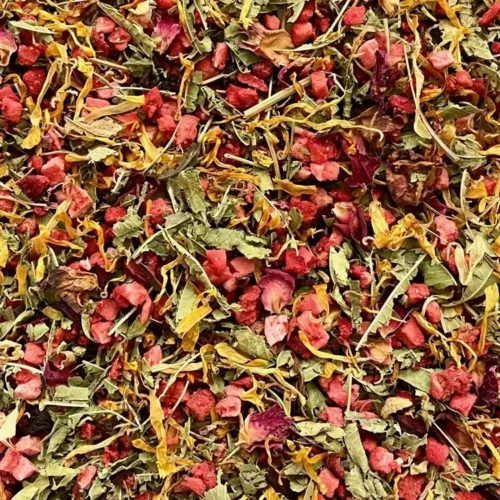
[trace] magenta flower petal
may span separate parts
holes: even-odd
[[[295,287],[295,280],[290,274],[277,270],[269,270],[266,275],[260,280],[259,285],[262,291],[261,300],[264,307],[268,312],[280,313],[282,308],[289,303],[292,298]]]

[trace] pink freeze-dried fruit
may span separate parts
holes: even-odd
[[[36,472],[36,468],[29,460],[16,450],[9,448],[0,462],[0,471],[10,473],[17,481],[22,481],[30,477],[34,473]]]
[[[394,454],[382,447],[378,446],[372,450],[370,454],[369,461],[370,467],[376,472],[384,474],[389,474],[394,471],[401,472],[401,466],[394,458]]]
[[[38,455],[41,451],[41,439],[35,436],[31,436],[27,435],[29,436],[24,436],[16,443],[15,448],[16,450],[26,456],[34,456]]]
[[[362,24],[365,22],[366,7],[362,6],[356,7],[351,7],[347,9],[344,15],[343,20],[345,26],[350,26]]]
[[[376,39],[372,39],[363,43],[358,49],[357,54],[360,60],[365,68],[370,69],[374,68],[376,64],[376,54],[379,49],[378,43]]]
[[[426,457],[429,462],[435,465],[440,466],[444,466],[445,462],[449,455],[449,449],[447,445],[441,443],[435,439],[429,436],[426,448]]]
[[[319,414],[319,419],[332,425],[343,427],[345,423],[343,411],[341,408],[331,407],[325,407]]]
[[[340,481],[328,468],[324,467],[321,471],[318,476],[322,484],[326,487],[326,491],[322,494],[327,498],[333,498],[338,487],[339,487]]]
[[[406,346],[413,349],[423,346],[425,343],[425,338],[423,332],[415,319],[412,316],[408,321],[398,328],[395,333],[397,339],[401,341]]]
[[[332,181],[337,180],[340,170],[340,163],[329,161],[322,164],[312,162],[310,165],[311,171],[314,177],[319,181]]]
[[[215,397],[212,392],[208,389],[200,389],[191,394],[186,404],[186,407],[189,413],[198,421],[203,421],[207,418],[210,413],[211,409],[215,407]]]
[[[239,397],[231,396],[222,399],[217,403],[215,407],[215,411],[219,416],[227,418],[233,417],[237,417],[241,412],[241,401]]]
[[[272,346],[280,342],[287,336],[289,327],[288,320],[286,315],[270,315],[265,318],[265,324],[264,333],[267,340],[270,346]]]
[[[441,70],[455,63],[452,53],[447,50],[440,50],[428,55],[428,59],[432,66],[437,70]]]

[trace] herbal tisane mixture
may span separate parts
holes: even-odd
[[[498,161],[500,154],[500,3],[478,1],[362,0],[251,0],[61,1],[2,3],[0,29],[0,270],[1,296],[0,499],[306,499],[483,499],[500,487],[499,328],[500,187]]]

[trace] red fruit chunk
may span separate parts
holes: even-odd
[[[31,95],[37,96],[41,91],[46,79],[47,75],[45,69],[41,68],[34,68],[25,72],[22,78],[23,82],[26,84],[28,91]]]
[[[269,30],[278,30],[280,27],[280,20],[277,16],[270,14],[265,14],[263,17],[263,25]]]
[[[34,201],[38,200],[42,195],[46,191],[50,184],[49,178],[43,175],[27,175],[20,180],[18,184],[20,188],[27,197]]]
[[[441,372],[431,372],[431,396],[440,401],[448,400],[453,394],[463,394],[468,392],[472,382],[472,375],[463,370],[454,368],[448,368]]]
[[[88,212],[88,211],[93,205],[93,201],[89,194],[83,189],[79,187],[73,186],[70,191],[71,203],[68,212],[69,216],[73,219],[81,216]]]
[[[234,107],[239,110],[245,110],[255,105],[259,102],[259,97],[256,90],[243,88],[230,84],[227,89],[226,95],[226,99],[228,103]]]
[[[211,282],[216,286],[220,285],[232,277],[232,274],[228,267],[226,251],[222,249],[220,250],[207,250],[206,255],[207,260],[204,262],[203,266]]]
[[[97,303],[96,308],[96,313],[100,315],[103,318],[108,321],[113,321],[118,315],[120,309],[120,305],[114,300],[110,298],[106,298]]]
[[[128,44],[131,39],[131,37],[124,29],[120,27],[116,27],[113,31],[108,37],[108,42],[112,43],[114,49],[121,52],[127,48]]]
[[[25,45],[20,45],[18,49],[17,57],[17,61],[19,65],[27,66],[31,66],[35,64],[45,49],[45,46],[42,44],[34,44],[29,46]]]
[[[406,347],[413,349],[421,347],[425,344],[425,338],[423,333],[415,319],[412,316],[408,321],[398,328],[395,333],[396,338],[402,342]]]
[[[435,218],[436,231],[439,236],[439,246],[443,247],[457,239],[459,232],[455,222],[449,219],[445,215],[440,215]]]
[[[299,305],[298,308],[299,311],[302,312],[310,311],[314,316],[318,316],[324,311],[324,307],[320,302],[316,293],[311,293],[306,296]]]
[[[326,491],[323,493],[324,497],[329,498],[333,498],[338,487],[340,483],[339,479],[336,477],[334,475],[328,468],[324,467],[319,474],[319,478],[322,484],[326,487]]]
[[[191,492],[196,495],[200,496],[204,494],[207,488],[205,484],[202,479],[198,478],[190,477],[186,477],[182,480],[181,484],[176,487],[174,491],[177,492]]]
[[[497,19],[500,14],[500,2],[496,2],[493,6],[488,9],[481,17],[478,22],[478,25],[483,28],[490,26]]]
[[[326,422],[332,425],[343,427],[345,424],[343,412],[342,408],[328,407],[322,410],[319,415],[319,420]]]
[[[149,91],[145,95],[145,101],[142,107],[148,118],[151,120],[160,109],[162,107],[163,103],[162,97],[158,87],[155,87]]]
[[[347,9],[344,15],[343,20],[345,26],[351,26],[361,24],[363,24],[365,20],[366,9],[363,5],[358,7],[351,7]]]
[[[38,437],[28,435],[23,437],[19,439],[15,446],[16,451],[21,453],[26,456],[34,456],[38,455],[41,451],[41,439]]]
[[[263,79],[259,78],[254,75],[250,73],[238,73],[237,78],[238,82],[242,84],[247,85],[261,92],[268,92],[269,89],[268,86]]]
[[[241,412],[241,401],[238,397],[232,396],[228,396],[228,397],[221,399],[217,404],[215,408],[216,413],[220,416],[226,418],[233,417],[237,417]]]
[[[305,333],[308,338],[311,345],[317,349],[325,347],[329,340],[329,335],[323,327],[312,315],[310,311],[302,313],[297,319],[298,328]]]
[[[376,64],[376,53],[379,49],[379,45],[376,39],[372,39],[363,43],[359,48],[357,54],[361,62],[365,68],[370,69],[374,68]]]
[[[470,411],[477,400],[477,396],[467,393],[462,395],[461,394],[455,395],[451,398],[449,405],[450,407],[463,415],[467,417]]]
[[[458,70],[455,74],[456,81],[458,86],[462,88],[469,89],[473,87],[473,81],[468,71],[462,70]]]
[[[235,317],[238,322],[245,325],[250,326],[257,321],[259,316],[261,291],[260,286],[256,285],[246,289],[239,299],[238,303],[242,310],[234,312]]]
[[[194,392],[189,398],[186,404],[186,407],[189,413],[198,421],[203,421],[207,418],[210,413],[211,409],[215,407],[215,397],[212,392],[208,389],[201,389]]]
[[[96,23],[94,29],[96,33],[110,34],[116,27],[116,23],[111,19],[107,17],[101,17],[103,16],[96,18]]]
[[[24,356],[23,358],[25,362],[35,366],[39,366],[43,363],[45,356],[45,350],[37,344],[33,342],[26,343]]]
[[[292,42],[295,47],[298,47],[302,45],[313,38],[314,34],[314,30],[313,25],[309,22],[295,22],[292,26],[290,32]]]
[[[394,454],[382,447],[378,446],[370,453],[369,462],[370,467],[375,471],[381,473],[388,474],[394,471],[399,472],[401,471],[401,465],[394,460]]]
[[[48,177],[52,186],[56,185],[64,181],[65,177],[65,161],[58,157],[55,157],[48,161],[41,169],[41,173],[47,177]]]
[[[454,64],[454,59],[452,54],[447,50],[440,50],[433,53],[428,56],[428,59],[432,66],[437,70],[441,70],[453,64]]]
[[[430,296],[430,292],[428,286],[424,284],[413,283],[409,287],[406,293],[408,302],[409,305],[413,305],[418,303]]]
[[[157,198],[152,201],[150,211],[151,222],[155,225],[162,225],[165,221],[165,216],[173,213],[172,207],[162,198]]]
[[[427,482],[426,476],[424,474],[413,476],[409,474],[399,481],[398,486],[399,498],[403,500],[417,500],[420,496],[424,489],[424,487]]]
[[[33,400],[39,397],[41,393],[42,385],[42,380],[40,374],[34,374],[25,370],[23,370],[16,374],[16,381],[18,384],[14,392],[15,397],[19,399],[28,400]]]
[[[126,216],[127,212],[126,208],[124,207],[110,207],[106,209],[104,218],[107,223],[110,224],[114,224],[119,221]]]
[[[435,465],[440,466],[444,466],[445,462],[448,457],[450,452],[448,447],[446,444],[442,444],[435,439],[431,437],[428,440],[426,447],[426,457],[429,462]]]
[[[192,469],[192,473],[193,477],[201,479],[205,484],[208,490],[209,489],[213,488],[217,485],[217,481],[215,465],[214,462],[206,461],[201,463],[193,465]]]
[[[160,346],[159,345],[155,345],[145,353],[144,358],[151,367],[156,365],[160,363],[163,357],[163,354]]]
[[[410,113],[415,113],[415,106],[413,100],[407,97],[396,95],[391,95],[388,100],[389,107],[397,112]]]
[[[18,481],[22,481],[30,477],[36,470],[35,466],[29,460],[16,450],[9,448],[0,462],[0,471],[9,473]]]
[[[431,323],[435,324],[440,322],[441,320],[441,309],[438,303],[433,301],[427,306],[425,314],[428,321]]]
[[[183,115],[179,123],[176,135],[174,141],[177,147],[186,150],[193,143],[197,136],[197,127],[199,120],[196,116],[190,115]]]
[[[484,498],[483,497],[480,493],[476,492],[469,492],[461,491],[456,494],[455,499],[456,500],[481,500]]]
[[[315,10],[315,5],[313,1],[307,1],[304,5],[300,14],[297,20],[299,22],[303,22],[308,21],[314,16]]]
[[[9,98],[17,102],[21,101],[20,100],[19,97],[18,97],[10,86],[5,86],[1,88],[0,89],[0,105],[3,104],[3,100],[6,98]]]
[[[311,86],[313,95],[317,99],[325,99],[329,93],[328,84],[328,80],[325,71],[317,71],[310,74],[311,81]]]
[[[84,467],[82,471],[79,473],[76,482],[76,484],[80,490],[88,490],[91,486],[97,474],[97,467],[93,465],[89,465]]]
[[[229,59],[230,54],[228,45],[224,42],[218,42],[215,47],[213,57],[213,66],[217,69],[222,71],[226,65]]]
[[[7,97],[2,100],[2,104],[1,109],[2,115],[5,119],[5,120],[9,121],[13,123],[19,123],[21,119],[23,110],[23,105],[20,103],[18,98],[15,100],[9,97]]]
[[[264,80],[268,78],[272,75],[273,69],[273,64],[269,61],[263,61],[258,63],[257,63],[253,66],[252,71],[253,74],[259,78],[264,79]]]

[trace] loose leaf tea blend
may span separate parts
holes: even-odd
[[[499,338],[500,218],[499,142],[500,126],[500,3],[479,1],[165,0],[51,2],[3,2],[0,23],[0,445],[0,500],[94,499],[315,500],[335,499],[472,500],[491,498],[500,487]]]

